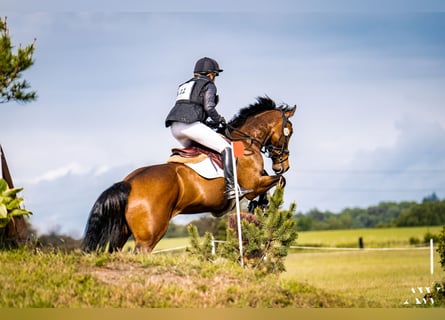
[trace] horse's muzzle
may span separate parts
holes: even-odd
[[[273,165],[273,169],[276,174],[283,174],[289,170],[290,166],[283,167],[285,166],[281,165],[277,168],[276,169]]]

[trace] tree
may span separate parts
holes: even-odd
[[[395,222],[396,226],[402,227],[421,226],[445,225],[445,200],[441,201],[429,201],[414,205],[410,208],[402,211],[400,215]]]
[[[35,46],[35,41],[22,49],[20,44],[16,54],[13,53],[13,47],[9,33],[7,22],[7,17],[3,21],[0,16],[0,30],[1,34],[0,39],[0,103],[6,103],[11,101],[24,102],[30,102],[36,99],[37,95],[35,91],[29,91],[30,85],[25,79],[21,80],[22,72],[32,66],[34,62],[33,57]]]
[[[288,253],[289,248],[297,238],[297,223],[293,216],[297,205],[293,202],[288,210],[279,209],[283,202],[284,189],[277,187],[272,197],[269,198],[269,207],[264,211],[258,207],[255,211],[255,215],[251,214],[247,214],[242,221],[243,257],[240,256],[237,229],[237,224],[232,224],[229,219],[226,241],[219,244],[215,254],[213,253],[212,240],[212,235],[208,232],[205,233],[204,238],[200,241],[198,232],[196,226],[190,225],[188,229],[191,239],[191,247],[187,249],[190,253],[205,261],[214,261],[220,258],[224,258],[230,261],[238,262],[242,259],[246,267],[254,270],[259,275],[276,274],[285,271],[284,260]],[[236,222],[236,217],[232,220]]]
[[[422,203],[429,202],[435,202],[440,201],[440,200],[434,191],[432,194],[427,196],[423,198]]]
[[[259,208],[255,209],[255,214],[257,221],[250,222],[245,220],[242,221],[243,245],[243,256],[244,264],[248,267],[255,270],[260,274],[268,274],[272,273],[276,274],[285,271],[284,260],[288,253],[290,247],[298,237],[297,230],[297,223],[293,216],[296,208],[296,204],[292,203],[287,211],[280,208],[284,201],[284,189],[277,187],[271,197],[269,197],[269,204],[265,211]],[[219,249],[223,256],[239,258],[237,250],[238,246],[238,237],[236,229],[228,230],[227,235],[227,242]],[[235,257],[232,253],[236,253]]]

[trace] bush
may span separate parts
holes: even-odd
[[[445,270],[445,225],[442,230],[439,234],[437,240],[438,246],[437,251],[439,254],[441,259],[440,262],[443,270]]]
[[[435,243],[439,242],[439,236],[438,234],[434,234],[428,231],[428,232],[425,233],[424,238],[424,242],[425,244],[429,244],[431,239],[432,239],[434,243]]]
[[[294,203],[290,206],[289,210],[280,210],[283,200],[284,189],[280,188],[276,188],[274,194],[269,200],[269,206],[266,210],[256,209],[255,214],[255,218],[250,218],[242,220],[243,248],[243,257],[240,256],[237,229],[237,225],[229,224],[226,241],[218,246],[216,254],[213,255],[212,239],[210,233],[206,233],[202,242],[199,241],[196,227],[192,226],[188,228],[191,236],[191,247],[188,252],[201,256],[202,260],[212,261],[219,257],[240,263],[242,259],[244,265],[249,268],[254,269],[260,275],[264,275],[272,273],[277,273],[285,271],[284,262],[284,258],[287,256],[289,247],[293,244],[297,237],[297,228],[296,221],[293,217],[296,207]]]
[[[444,307],[445,305],[445,282],[439,283],[441,282],[437,282],[433,285],[433,289],[431,294],[427,294],[424,298],[428,298],[432,299],[433,302],[434,300],[434,306],[437,307]]]
[[[198,230],[196,226],[190,223],[187,228],[191,239],[190,247],[187,248],[187,251],[198,258],[199,260],[204,261],[213,261],[215,257],[214,258],[212,247],[213,237],[210,232],[205,232],[204,239],[200,242]]]
[[[410,237],[409,239],[409,243],[410,245],[414,245],[416,246],[420,244],[421,240],[418,238],[414,237]]]

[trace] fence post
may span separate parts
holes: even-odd
[[[213,256],[216,254],[215,241],[214,237],[213,236],[212,234],[212,239],[211,244],[212,248],[211,253]]]
[[[239,188],[237,176],[237,168],[236,161],[235,148],[235,144],[236,143],[232,142],[232,151],[233,173],[234,177],[235,195],[236,205],[237,217],[238,231],[239,241],[240,261],[241,267],[244,267],[243,251],[242,236],[241,224],[240,209],[240,203],[239,194],[238,192]],[[242,142],[237,141],[237,152],[240,148],[238,147],[241,143],[241,150],[242,148]]]
[[[432,237],[430,240],[430,270],[432,276],[434,273],[434,245]]]
[[[364,244],[363,237],[359,237],[359,247],[360,249],[364,249]]]

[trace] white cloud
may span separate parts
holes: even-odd
[[[60,178],[69,174],[74,174],[78,175],[80,174],[84,174],[90,171],[90,170],[83,167],[80,164],[76,163],[70,163],[62,167],[51,170],[46,172],[42,175],[38,177],[31,179],[30,183],[35,184],[39,183],[43,181],[52,181]]]
[[[102,192],[114,183],[119,181],[133,169],[131,166],[125,166],[109,168],[102,167],[92,168],[84,168],[76,164],[70,164],[65,167],[52,171],[37,181],[29,182],[24,181],[20,186],[24,187],[23,194],[27,208],[33,212],[31,219],[32,225],[38,229],[39,233],[43,234],[52,231],[57,227],[61,233],[70,234],[76,237],[81,237],[86,224],[90,209],[96,200]]]

